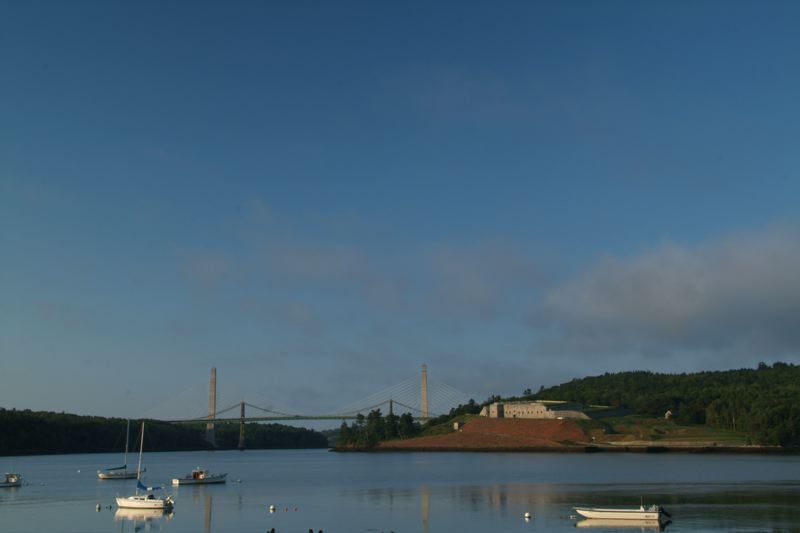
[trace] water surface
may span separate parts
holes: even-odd
[[[421,533],[575,531],[574,506],[626,506],[659,502],[674,516],[666,531],[800,531],[800,456],[778,456],[669,454],[419,453],[334,453],[323,450],[275,451],[176,452],[146,454],[147,484],[166,483],[198,466],[229,474],[226,485],[167,487],[177,500],[173,514],[142,517],[140,513],[116,513],[114,497],[132,492],[136,481],[100,481],[94,473],[99,468],[118,464],[119,454],[99,454],[0,458],[0,469],[23,472],[28,485],[14,489],[0,489],[0,531],[18,532],[100,532],[123,531],[208,532],[264,532],[274,527],[277,533],[307,533],[310,528],[328,533],[370,532]],[[611,525],[588,530],[598,531],[656,530],[645,525],[627,529]],[[533,514],[530,522],[522,519],[525,512]],[[276,505],[276,513],[269,513],[269,505]]]

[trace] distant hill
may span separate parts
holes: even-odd
[[[770,366],[762,363],[755,369],[672,374],[637,371],[613,373],[573,380],[526,397],[539,400],[563,400],[579,402],[585,405],[605,405],[616,408],[626,408],[637,414],[662,418],[667,411],[671,411],[679,423],[705,424],[714,428],[733,430],[745,433],[753,444],[800,446],[800,366],[779,362]]]

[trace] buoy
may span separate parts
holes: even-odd
[[[529,512],[525,512],[524,514],[524,518],[527,520],[529,520],[531,518],[531,514]]]
[[[275,505],[270,505],[269,507],[269,511],[270,513],[274,513],[276,510],[276,509]]]
[[[99,512],[100,512],[101,508],[101,505],[98,503],[96,506],[96,511]]]

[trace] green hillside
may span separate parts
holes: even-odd
[[[614,408],[626,408],[635,414],[663,418],[666,411],[672,411],[677,422],[685,424],[703,424],[709,427],[744,434],[751,443],[788,446],[800,446],[800,366],[778,362],[771,366],[762,363],[755,369],[673,374],[638,371],[613,373],[573,380],[557,386],[541,390],[530,398],[540,400],[567,400],[589,405],[604,405]]]

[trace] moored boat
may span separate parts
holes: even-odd
[[[139,460],[137,470],[137,482],[135,494],[130,496],[116,498],[116,503],[119,508],[130,509],[143,509],[168,510],[172,509],[174,502],[172,496],[158,497],[153,494],[154,487],[145,487],[141,482],[141,466],[144,437],[144,421],[141,428],[141,435],[139,455]],[[140,494],[140,490],[144,492]]]
[[[97,473],[99,479],[105,480],[128,479],[136,479],[137,475],[136,471],[127,469],[127,466],[120,466],[122,467],[111,468],[103,470],[98,470]],[[142,473],[146,471],[146,469],[142,469]]]
[[[117,467],[109,468],[97,471],[98,477],[103,480],[134,479],[136,479],[138,474],[136,470],[128,470],[127,465],[130,420],[128,419],[126,429],[124,460],[124,465]],[[140,472],[147,471],[143,467]]]
[[[15,473],[5,473],[3,481],[0,481],[0,488],[13,487],[19,487],[22,483],[22,475]]]
[[[171,496],[161,497],[157,497],[150,491],[140,494],[137,490],[137,494],[125,497],[116,497],[117,506],[122,509],[170,510],[173,506],[174,502]],[[143,485],[139,485],[138,487],[143,487]]]
[[[207,484],[225,483],[226,479],[227,473],[217,474],[212,474],[208,471],[198,467],[192,471],[189,475],[179,478],[174,478],[171,485]]]
[[[653,505],[648,507],[642,506],[635,508],[575,508],[576,512],[585,518],[596,519],[627,520],[661,520],[666,513],[660,506]]]

